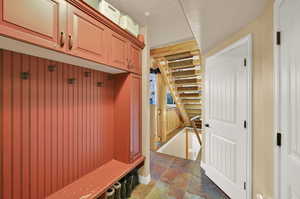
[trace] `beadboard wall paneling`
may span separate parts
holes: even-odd
[[[114,119],[113,110],[114,90],[114,81],[109,79],[109,74],[79,67],[30,56],[8,51],[0,51],[1,87],[1,140],[1,197],[7,199],[41,199],[67,185],[96,168],[113,159],[114,151],[113,123]],[[21,79],[21,72],[29,72],[29,79]],[[76,79],[73,83],[68,82],[69,79]],[[99,86],[98,82],[103,82],[103,86]]]

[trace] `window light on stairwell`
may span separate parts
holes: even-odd
[[[198,56],[193,56],[193,60],[201,59],[200,58],[200,56],[196,55]]]

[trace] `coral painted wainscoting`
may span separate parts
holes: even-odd
[[[83,68],[7,51],[0,51],[1,107],[1,158],[1,174],[2,178],[1,187],[2,197],[6,199],[32,199],[43,198],[113,159],[114,153],[114,113],[113,109],[114,103],[114,81],[105,73]]]

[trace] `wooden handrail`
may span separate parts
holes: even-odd
[[[193,130],[196,135],[197,138],[200,145],[201,146],[202,145],[202,141],[200,136],[196,125],[194,121],[191,121],[192,126]]]
[[[194,116],[192,119],[191,117],[191,121],[193,121],[197,119],[201,118],[201,115],[198,115]]]

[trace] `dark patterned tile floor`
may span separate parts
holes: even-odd
[[[200,160],[194,161],[186,160],[163,154],[154,152],[151,152],[151,165],[150,163],[152,182],[148,185],[139,185],[134,191],[132,195],[131,199],[229,199],[205,174],[203,170],[200,167]]]

